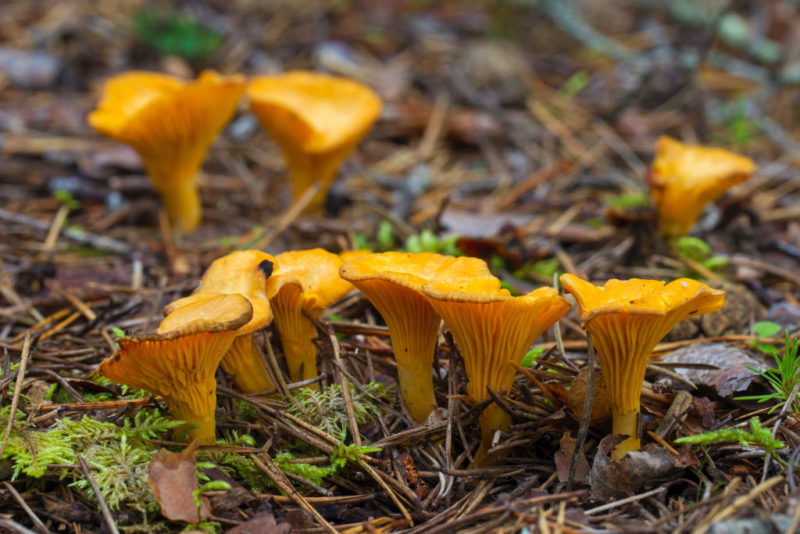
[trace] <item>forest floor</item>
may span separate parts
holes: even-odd
[[[349,1],[175,2],[174,13],[142,0],[4,0],[0,6],[0,524],[0,532],[156,532],[197,528],[211,532],[799,532],[800,518],[796,472],[800,449],[800,403],[797,399],[800,357],[787,356],[779,395],[761,403],[737,398],[773,394],[773,386],[749,368],[770,369],[800,325],[800,15],[794,2],[550,0],[503,2]],[[635,464],[611,464],[601,439],[611,432],[608,421],[581,422],[582,397],[569,394],[574,384],[586,383],[587,343],[575,309],[560,321],[561,344],[550,330],[536,345],[510,391],[498,399],[514,419],[495,447],[508,454],[491,469],[469,465],[479,438],[476,410],[463,401],[464,370],[451,339],[442,335],[435,368],[439,415],[418,426],[404,411],[395,389],[396,370],[386,327],[365,298],[355,291],[322,315],[322,326],[335,334],[319,342],[321,379],[337,387],[284,399],[240,394],[219,372],[217,446],[201,447],[196,464],[203,486],[205,520],[196,525],[162,517],[160,499],[185,480],[165,481],[158,500],[150,490],[149,463],[161,447],[178,452],[163,403],[92,375],[98,363],[115,352],[117,335],[154,331],[164,305],[191,292],[211,261],[235,249],[256,248],[272,253],[310,248],[455,252],[485,258],[507,286],[523,294],[566,271],[590,280],[695,277],[728,292],[726,308],[675,330],[657,349],[642,392],[644,453]],[[381,118],[341,169],[322,215],[304,215],[292,200],[282,153],[243,104],[205,159],[200,187],[204,215],[200,228],[186,236],[173,232],[139,158],[131,148],[99,135],[85,122],[107,77],[126,70],[154,70],[191,78],[205,68],[248,75],[294,69],[324,70],[369,84],[385,101]],[[669,244],[657,236],[646,177],[660,135],[743,153],[757,162],[758,172],[707,208],[687,241]],[[721,429],[730,431],[705,445],[676,444],[674,439]],[[263,345],[274,341],[269,330],[258,338]]]

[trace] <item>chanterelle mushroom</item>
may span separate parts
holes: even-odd
[[[752,159],[722,149],[685,144],[666,136],[658,138],[656,155],[647,177],[658,212],[660,233],[668,238],[687,235],[707,204],[719,197],[733,186],[746,180],[757,168]]]
[[[637,279],[623,281],[611,279],[600,288],[571,274],[564,274],[559,278],[566,291],[574,295],[580,309],[581,325],[589,332],[599,360],[610,398],[614,433],[630,436],[615,448],[612,459],[620,459],[629,451],[638,450],[640,446],[639,431],[640,395],[649,356],[656,344],[679,322],[689,317],[716,311],[724,305],[725,292],[713,289],[695,280],[684,278],[666,284],[662,281]]]
[[[155,188],[161,196],[170,219],[182,232],[190,232],[199,225],[201,218],[201,204],[195,180],[210,145],[234,113],[245,87],[243,76],[223,77],[212,71],[202,72],[196,81],[187,81],[171,76],[152,72],[132,71],[113,77],[106,82],[100,104],[88,117],[89,124],[100,133],[130,145],[139,153]]]
[[[98,372],[116,382],[163,396],[166,403],[175,418],[186,422],[189,440],[198,438],[201,444],[213,444],[215,440],[216,383],[214,375],[221,359],[237,335],[237,330],[251,320],[252,307],[246,298],[237,294],[211,296],[179,308],[163,320],[154,335],[118,338],[119,349],[99,365]]]
[[[526,295],[514,297],[506,290],[501,288],[500,281],[491,275],[463,277],[454,272],[450,279],[436,280],[423,286],[422,291],[452,333],[463,357],[468,380],[467,393],[470,403],[477,404],[489,397],[487,388],[495,392],[511,389],[516,371],[511,362],[520,363],[535,339],[567,312],[570,306],[553,288],[539,288]],[[488,455],[494,431],[507,431],[510,425],[510,416],[493,402],[480,414],[481,444],[475,458],[476,464],[481,467],[491,464],[495,457]]]
[[[339,269],[343,262],[339,256],[319,248],[315,249],[285,252],[275,256],[276,268],[267,282],[267,293],[273,313],[275,328],[279,333],[290,377],[295,382],[309,379],[317,376],[316,347],[314,343],[317,333],[315,325],[305,314],[318,319],[324,310],[353,289],[352,285],[339,276]]]
[[[400,390],[407,409],[417,422],[424,422],[436,404],[433,388],[432,367],[438,333],[441,319],[421,292],[422,286],[434,279],[447,278],[455,274],[462,277],[483,276],[490,275],[486,262],[475,258],[458,258],[431,253],[420,253],[386,252],[367,255],[345,263],[340,270],[341,277],[355,285],[372,303],[384,319],[389,329],[397,367]]]
[[[341,163],[356,147],[380,115],[382,104],[377,94],[363,84],[347,79],[314,72],[295,71],[275,76],[258,76],[251,81],[247,90],[251,109],[282,150],[289,170],[293,194],[297,198],[318,181],[323,187],[307,207],[312,210],[320,207]]]
[[[274,269],[275,258],[269,254],[258,250],[244,250],[233,252],[212,262],[202,277],[198,287],[192,295],[175,301],[165,307],[164,312],[168,314],[181,307],[218,294],[239,294],[248,299],[253,309],[252,319],[237,331],[237,336],[221,361],[221,365],[224,371],[232,376],[237,387],[248,394],[273,389],[274,384],[261,356],[254,343],[253,334],[269,325],[273,319],[266,292],[266,281]]]

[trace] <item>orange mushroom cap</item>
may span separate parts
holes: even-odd
[[[192,426],[186,430],[190,440],[198,437],[201,444],[213,444],[215,440],[216,383],[214,374],[221,359],[237,335],[237,331],[252,318],[252,306],[241,294],[210,296],[177,309],[163,320],[155,333],[150,335],[118,338],[120,348],[110,357],[99,364],[98,372],[116,382],[149,391],[154,394],[162,396],[174,416]]]
[[[339,256],[319,248],[314,249],[284,252],[276,256],[276,267],[267,283],[267,292],[274,315],[274,324],[279,334],[286,359],[290,377],[294,381],[301,381],[317,376],[316,355],[316,348],[313,341],[317,333],[315,325],[305,314],[318,319],[325,309],[340,299],[354,288],[351,284],[338,276],[339,269],[343,262]]]
[[[723,307],[725,292],[713,289],[695,280],[684,278],[666,284],[662,281],[637,279],[623,281],[611,279],[600,288],[571,274],[564,274],[559,278],[566,291],[574,295],[580,310],[581,324],[590,333],[610,396],[615,434],[624,434],[631,437],[616,447],[613,457],[619,460],[626,452],[639,449],[638,426],[641,389],[649,356],[656,344],[678,323],[688,317],[713,312]]]
[[[167,75],[152,72],[132,71],[113,77],[106,82],[100,104],[88,117],[89,124],[102,134],[130,145],[139,153],[155,188],[161,196],[170,219],[185,233],[198,227],[201,216],[201,205],[195,181],[209,146],[234,113],[245,86],[243,76],[223,77],[212,71],[202,72],[196,81],[187,81]]]
[[[648,181],[658,212],[660,233],[668,237],[687,235],[707,204],[724,194],[731,187],[746,180],[757,168],[752,159],[722,149],[685,144],[666,136],[661,136],[658,140],[655,158],[648,173]]]
[[[165,307],[164,313],[169,314],[181,307],[216,294],[239,294],[248,299],[253,309],[252,319],[238,330],[236,338],[222,360],[221,365],[224,371],[233,377],[234,382],[243,392],[252,393],[274,389],[274,385],[266,366],[254,343],[253,333],[268,326],[272,320],[272,313],[266,293],[266,281],[274,269],[275,257],[259,250],[244,250],[233,252],[214,261],[205,272],[195,292],[190,296],[174,301]]]
[[[420,253],[386,252],[363,256],[345,263],[340,270],[340,276],[357,287],[375,307],[384,319],[389,329],[398,370],[398,380],[402,396],[409,411],[418,423],[424,422],[436,404],[433,388],[432,367],[438,333],[441,319],[421,292],[422,286],[430,281],[451,276],[470,277],[491,276],[486,263],[476,258],[458,258],[431,253]]]
[[[488,397],[487,388],[495,392],[511,389],[516,370],[511,362],[519,364],[535,339],[567,312],[570,306],[552,287],[539,288],[523,296],[512,297],[508,291],[501,288],[500,280],[490,275],[466,277],[455,275],[447,279],[432,281],[421,288],[423,293],[451,331],[463,357],[468,378],[467,395],[471,403],[478,403]],[[497,404],[492,404],[480,415],[481,443],[475,462],[481,467],[489,464],[494,459],[487,455],[495,430],[507,431],[510,425],[510,418]]]
[[[289,170],[294,198],[299,197],[316,182],[320,181],[323,187],[308,206],[317,209],[324,202],[325,194],[342,162],[354,149],[380,115],[382,103],[376,93],[363,84],[347,79],[314,72],[295,71],[275,76],[260,76],[253,79],[247,89],[251,110],[283,151]]]

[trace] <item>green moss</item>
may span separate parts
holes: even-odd
[[[294,393],[287,407],[288,412],[315,426],[340,440],[345,438],[347,431],[347,415],[341,385],[334,384],[320,391],[312,388],[302,388]],[[356,420],[360,425],[382,415],[379,409],[373,402],[389,397],[384,383],[370,382],[364,386],[364,391],[354,388],[351,384],[350,389]]]
[[[162,437],[168,432],[183,423],[165,418],[157,409],[141,408],[132,419],[127,418],[122,426],[107,422],[101,422],[87,415],[79,420],[62,419],[47,430],[39,430],[23,420],[25,414],[17,410],[7,446],[2,458],[12,461],[13,479],[23,474],[33,478],[38,478],[50,473],[70,481],[70,485],[92,495],[91,487],[80,471],[72,468],[48,468],[52,464],[76,465],[80,454],[94,470],[93,475],[104,498],[111,509],[118,509],[124,504],[144,512],[157,510],[158,506],[149,489],[147,481],[147,470],[152,455],[158,448],[148,440]],[[10,413],[10,406],[0,410],[0,420],[7,420]],[[4,437],[4,428],[0,438]]]

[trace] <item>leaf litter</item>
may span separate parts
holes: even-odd
[[[782,330],[796,337],[800,289],[800,184],[792,162],[800,155],[793,104],[798,70],[792,54],[794,5],[778,0],[718,12],[695,0],[662,7],[648,3],[578,2],[394,4],[377,9],[358,2],[333,8],[313,2],[267,5],[239,3],[154,13],[129,2],[19,2],[4,3],[0,37],[4,60],[0,64],[0,221],[0,348],[0,425],[8,441],[0,459],[0,529],[12,529],[166,531],[183,529],[183,523],[165,521],[147,484],[147,468],[161,446],[178,452],[160,400],[92,377],[96,363],[113,353],[117,328],[130,335],[153,330],[163,305],[189,293],[210,261],[249,242],[272,253],[319,246],[335,252],[365,243],[379,249],[449,250],[485,257],[508,287],[520,292],[551,283],[554,272],[582,273],[589,279],[719,277],[743,287],[745,307],[696,324],[659,346],[642,389],[644,449],[621,464],[609,461],[608,422],[592,420],[570,481],[586,386],[586,341],[570,316],[561,321],[562,347],[538,356],[498,398],[513,417],[511,431],[497,435],[494,447],[509,454],[493,468],[471,470],[468,452],[478,444],[476,414],[462,399],[464,377],[457,350],[440,338],[435,378],[440,417],[415,425],[393,395],[397,371],[381,320],[361,296],[349,296],[321,321],[337,335],[318,347],[324,379],[338,385],[322,399],[299,395],[301,410],[269,395],[242,395],[220,376],[218,444],[198,450],[198,469],[184,469],[186,480],[206,475],[233,488],[204,490],[212,512],[202,531],[390,532],[643,530],[700,532],[791,531],[800,523],[796,477],[800,429],[795,408],[739,398],[771,394],[770,382],[757,374],[778,364],[758,343],[783,353]],[[134,153],[95,134],[84,124],[103,79],[127,67],[190,75],[206,67],[255,74],[293,68],[321,68],[371,83],[386,101],[384,116],[345,166],[321,217],[292,212],[281,154],[243,108],[209,153],[200,189],[207,219],[195,234],[174,237],[159,216],[159,200]],[[755,157],[762,171],[708,209],[695,230],[705,256],[687,257],[654,238],[647,206],[629,200],[648,195],[644,175],[659,134],[724,147]],[[752,323],[764,317],[781,325],[776,338],[753,333]],[[548,351],[558,344],[550,333],[537,347]],[[259,346],[279,347],[273,334],[266,333]],[[786,62],[775,62],[775,48],[785,51]]]

